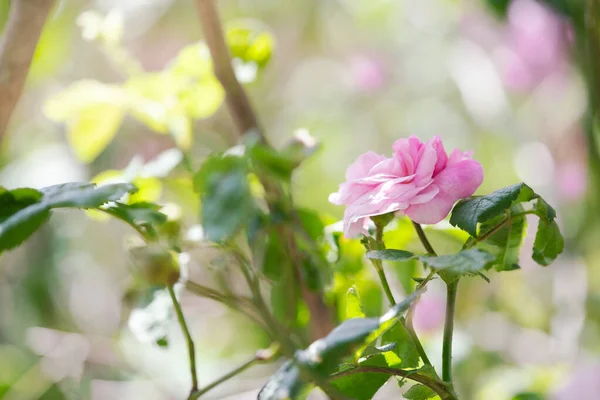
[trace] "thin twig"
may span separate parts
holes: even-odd
[[[189,358],[190,366],[190,370],[192,382],[192,386],[190,394],[190,398],[198,389],[198,382],[196,369],[195,356],[195,349],[193,340],[191,336],[184,316],[182,311],[181,306],[176,296],[172,285],[168,285],[168,290],[174,307],[176,312],[177,318],[186,341]]]
[[[238,375],[256,364],[266,363],[275,361],[279,357],[279,353],[277,349],[274,351],[270,349],[260,350],[251,358],[233,370],[226,374],[199,390],[189,396],[187,400],[193,400],[197,399],[209,391],[232,378]]]
[[[4,135],[9,122],[18,101],[21,96],[28,73],[43,27],[54,4],[54,0],[12,0],[9,18],[0,42],[0,138]]]
[[[197,9],[202,26],[206,42],[209,48],[213,62],[213,67],[215,75],[221,83],[226,93],[226,102],[238,131],[240,137],[252,130],[256,130],[264,142],[265,140],[256,115],[253,110],[247,95],[245,91],[237,79],[232,65],[230,53],[226,43],[221,22],[213,0],[196,0]]]

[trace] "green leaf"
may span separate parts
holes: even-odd
[[[360,298],[356,288],[352,287],[347,291],[346,304],[346,319],[359,318],[364,318],[365,314],[363,310]]]
[[[223,102],[225,97],[225,93],[217,78],[212,79],[205,79],[182,90],[179,94],[179,100],[182,106],[185,111],[186,115],[195,119],[200,119],[210,117],[219,109]]]
[[[435,398],[437,395],[433,390],[426,386],[419,384],[415,384],[404,394],[404,398],[408,400],[426,400]]]
[[[0,214],[0,252],[14,247],[20,244],[38,229],[50,216],[50,210],[54,208],[96,208],[110,201],[117,201],[126,194],[136,191],[135,186],[128,184],[116,184],[97,187],[93,184],[85,183],[69,183],[44,188],[39,191],[27,188],[8,191],[4,187],[0,193],[0,205],[4,205]]]
[[[376,250],[367,252],[367,257],[371,259],[377,259],[393,261],[403,261],[411,259],[415,257],[415,254],[408,251],[403,250],[391,249],[384,250]]]
[[[126,194],[133,193],[137,190],[135,186],[125,183],[97,186],[91,183],[68,183],[51,186],[41,189],[43,196],[42,202],[49,205],[52,208],[58,208],[63,207],[88,209],[89,208],[96,208],[111,201],[118,201]]]
[[[108,85],[92,80],[83,80],[74,84],[62,92],[47,100],[44,106],[44,113],[51,120],[66,123],[68,140],[76,155],[82,161],[88,163],[94,160],[111,142],[120,126],[127,108],[128,98],[126,92],[116,85]]]
[[[499,271],[507,271],[514,270],[519,268],[519,257],[521,245],[526,231],[527,221],[524,216],[513,218],[499,230],[478,246],[496,255],[496,269]],[[481,225],[481,231],[483,235],[503,220],[501,216]]]
[[[28,188],[22,188],[9,191],[2,187],[0,187],[0,222],[2,222],[12,215],[24,208],[38,202],[42,198],[43,194],[37,190]]]
[[[414,368],[419,367],[420,361],[420,356],[408,332],[402,323],[398,321],[388,330],[382,335],[382,343],[393,343],[395,345],[392,351],[397,357],[390,357],[386,355],[389,367]]]
[[[459,201],[454,208],[450,220],[451,224],[464,230],[474,237],[477,237],[477,223],[488,220],[502,214],[514,204],[529,201],[538,197],[531,188],[523,183],[519,183],[511,186],[500,189],[486,196],[479,196]]]
[[[249,221],[254,209],[254,204],[247,178],[248,170],[247,163],[245,158],[229,155],[225,156],[213,155],[206,160],[194,178],[194,187],[201,194],[202,207],[201,220],[208,239],[217,242],[228,240]]]
[[[274,46],[274,38],[270,33],[256,30],[256,26],[239,22],[234,25],[229,26],[226,32],[226,38],[233,57],[238,58],[245,62],[254,62],[260,67],[264,67],[271,58]]]
[[[264,171],[279,179],[286,181],[290,179],[293,171],[297,164],[291,159],[274,149],[260,142],[250,143],[249,150],[250,157],[258,170]]]
[[[540,265],[545,266],[551,264],[564,249],[564,240],[557,224],[555,221],[547,221],[540,218],[533,248],[533,254],[532,258]]]
[[[370,372],[365,372],[345,376],[338,378],[334,378],[332,385],[338,389],[342,393],[355,400],[370,400],[385,383],[389,380],[390,376],[386,374]],[[357,366],[363,366],[386,367],[388,366],[382,354],[378,354],[360,362]]]
[[[257,400],[271,400],[292,399],[296,399],[302,389],[306,385],[300,378],[300,369],[291,361],[287,361],[268,380],[258,394]]]
[[[124,221],[132,226],[137,230],[145,237],[152,238],[156,238],[158,235],[155,228],[157,225],[161,225],[167,222],[167,216],[158,211],[161,207],[155,204],[149,203],[136,203],[128,205],[121,203],[114,203],[102,208],[102,211]]]
[[[69,143],[78,159],[85,163],[89,163],[96,159],[101,152],[110,144],[120,127],[125,114],[122,106],[118,104],[93,104],[81,110],[67,121],[67,135]]]
[[[273,229],[266,239],[267,244],[261,269],[264,275],[269,279],[273,281],[279,281],[281,278],[284,271],[289,265],[289,261],[284,250],[284,247],[277,232]]]
[[[450,282],[456,279],[462,275],[466,275],[475,274],[494,262],[495,257],[489,253],[480,249],[468,249],[452,255],[432,256],[421,256],[420,259],[424,264],[436,270],[445,281]]]

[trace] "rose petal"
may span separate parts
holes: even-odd
[[[377,164],[382,161],[387,158],[374,152],[370,151],[360,155],[355,162],[350,165],[347,170],[345,176],[347,181],[351,181],[357,179],[362,178],[368,175],[369,171]]]
[[[461,161],[453,165],[449,166],[434,179],[434,183],[439,189],[439,193],[429,202],[422,204],[411,205],[406,209],[404,213],[415,222],[426,224],[434,224],[439,222],[445,218],[449,213],[454,203],[458,200],[472,195],[481,184],[483,180],[483,170],[480,163],[471,159]]]

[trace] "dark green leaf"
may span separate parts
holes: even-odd
[[[325,225],[318,214],[312,210],[301,208],[296,210],[299,218],[305,231],[309,235],[312,240],[317,241],[324,235],[324,229]]]
[[[122,220],[131,225],[146,237],[153,238],[157,236],[155,226],[164,224],[167,220],[167,216],[158,211],[161,208],[157,204],[145,203],[136,203],[128,205],[121,203],[115,203],[101,209],[105,212],[117,218]]]
[[[42,193],[34,189],[26,188],[17,189],[9,191],[2,187],[0,187],[0,222],[2,222],[20,210],[39,201],[42,197]]]
[[[533,254],[532,258],[540,265],[546,266],[553,262],[563,250],[564,246],[564,240],[557,224],[554,220],[549,222],[540,218],[533,248]]]
[[[515,203],[529,201],[538,196],[524,183],[520,183],[500,189],[486,196],[479,196],[459,201],[454,208],[450,220],[451,224],[464,230],[474,237],[477,237],[477,223],[488,220],[502,214]]]
[[[435,392],[428,387],[420,384],[415,384],[404,394],[404,398],[408,400],[426,400],[434,398],[437,396]]]
[[[260,142],[255,144],[249,149],[249,153],[254,165],[258,170],[266,172],[276,177],[285,181],[289,180],[296,165],[293,161],[274,149],[263,144]]]
[[[553,207],[551,207],[543,198],[539,198],[536,202],[535,211],[538,216],[543,219],[547,221],[553,221],[556,217],[556,212]]]
[[[286,256],[283,245],[278,234],[273,229],[268,237],[262,267],[262,271],[265,276],[271,280],[276,281],[280,280],[283,273],[286,268],[292,268],[289,264],[289,260]]]
[[[415,254],[404,250],[390,249],[384,250],[376,250],[367,252],[367,257],[371,259],[377,259],[393,261],[403,261],[411,259],[416,256]]]
[[[51,186],[37,191],[33,189],[25,188],[8,191],[4,187],[0,194],[0,203],[2,207],[0,213],[0,252],[15,247],[24,241],[46,221],[50,215],[50,210],[54,208],[96,208],[110,201],[117,201],[126,194],[136,191],[135,186],[128,184],[115,184],[97,187],[93,184],[85,183],[69,183],[60,185]]]
[[[269,378],[267,382],[260,391],[256,400],[270,400],[295,399],[305,385],[300,378],[300,369],[291,361],[287,361],[278,369],[276,373]]]
[[[58,208],[65,207],[90,209],[91,208],[96,208],[108,202],[120,200],[125,194],[135,192],[137,189],[132,185],[127,183],[98,186],[91,183],[67,183],[65,184],[56,185],[41,189],[43,196],[42,201],[50,206],[50,208]]]
[[[432,256],[421,256],[420,259],[424,264],[438,271],[441,277],[448,282],[454,280],[462,275],[474,274],[490,265],[496,258],[489,253],[480,249],[468,249],[452,255]]]
[[[235,234],[250,218],[254,209],[254,205],[247,177],[248,172],[247,163],[244,158],[235,156],[213,156],[208,158],[194,178],[194,187],[201,194],[202,206],[201,220],[208,239],[217,242],[227,240]]]

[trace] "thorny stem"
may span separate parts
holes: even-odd
[[[176,312],[177,318],[186,341],[189,358],[191,376],[192,380],[192,386],[189,399],[197,392],[198,388],[198,382],[196,370],[195,353],[194,343],[189,331],[185,318],[182,311],[181,306],[176,296],[172,285],[168,285],[167,288],[169,293]]]
[[[404,370],[395,368],[368,366],[362,366],[335,373],[329,377],[332,380],[338,379],[347,376],[359,373],[378,373],[403,377],[422,384],[428,387],[438,394],[442,400],[456,400],[456,395],[451,388],[438,380],[419,373],[419,370]]]
[[[442,379],[446,382],[452,384],[452,346],[454,323],[455,306],[458,284],[458,280],[447,284],[447,297],[445,323],[443,337],[442,364]]]

